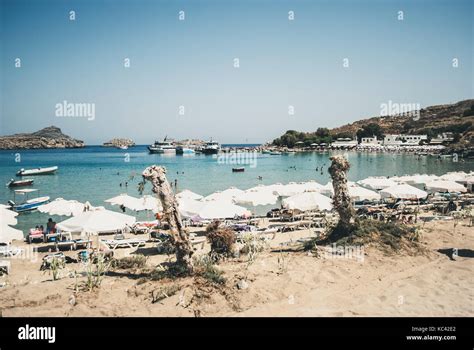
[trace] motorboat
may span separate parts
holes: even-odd
[[[14,191],[14,200],[8,202],[11,207],[11,209],[17,212],[22,212],[34,210],[38,208],[41,205],[45,204],[49,202],[50,198],[49,196],[38,197],[29,199],[29,195],[38,191],[37,189],[20,189]],[[21,195],[25,196],[24,200],[20,203],[16,202],[16,195]]]
[[[218,154],[221,148],[220,144],[217,142],[211,140],[209,141],[208,141],[202,149],[202,153],[207,154]]]
[[[128,148],[128,146],[126,145],[121,145],[117,147],[122,150],[127,150]]]
[[[30,169],[21,169],[15,174],[18,176],[23,176],[40,175],[44,175],[53,174],[58,170],[58,166],[51,166],[53,167],[49,167]]]
[[[244,172],[245,170],[245,168],[244,167],[240,167],[238,168],[232,168],[232,172]]]
[[[11,187],[17,187],[28,186],[32,185],[34,181],[33,179],[29,179],[17,180],[11,179],[6,185],[6,186]]]
[[[177,146],[176,149],[176,154],[194,154],[195,152],[195,150],[191,148],[183,146]]]
[[[153,145],[148,146],[148,149],[150,153],[162,154],[163,153],[174,153],[176,152],[176,148],[173,142],[171,141],[167,141],[167,140],[166,136],[163,141],[155,141]]]

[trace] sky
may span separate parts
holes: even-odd
[[[470,0],[311,0],[190,0],[186,1],[114,0],[0,0],[0,135],[35,131],[50,125],[58,126],[67,134],[91,144],[100,144],[114,137],[129,137],[139,144],[147,144],[166,136],[177,139],[191,138],[214,139],[222,143],[260,143],[272,140],[288,130],[313,131],[320,127],[333,127],[380,114],[381,105],[389,102],[418,104],[422,107],[473,98],[473,68],[474,2]],[[64,101],[74,104],[87,103],[95,108],[94,118],[75,116],[56,116],[56,105]],[[179,20],[179,11],[185,11],[185,20]],[[75,11],[75,20],[70,20],[70,11]],[[294,11],[294,20],[289,20],[289,11]],[[399,11],[403,11],[403,20],[399,20]],[[131,66],[123,66],[128,57]],[[456,57],[459,66],[452,67]],[[239,59],[239,67],[235,67],[235,59]],[[184,105],[184,114],[179,112]]]

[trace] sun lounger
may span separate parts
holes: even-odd
[[[206,237],[193,237],[195,238],[191,238],[190,241],[193,246],[200,245],[201,245],[201,249],[203,249],[206,241]]]
[[[141,246],[145,245],[146,241],[145,240],[133,239],[125,239],[115,240],[111,239],[113,240],[100,240],[111,249],[114,250],[117,248],[121,248],[123,247],[127,248],[132,248]]]
[[[0,260],[0,272],[7,273],[5,274],[10,274],[11,264],[10,266],[10,261],[6,261],[2,260],[1,262]]]
[[[58,251],[63,247],[69,247],[69,250],[71,250],[75,249],[75,241],[71,240],[68,240],[64,241],[56,241],[55,244],[56,251]]]
[[[22,253],[23,251],[23,249],[15,247],[8,245],[4,246],[0,246],[0,256],[9,257],[13,257],[18,255]]]
[[[45,242],[45,237],[42,231],[41,230],[31,229],[28,235],[28,241],[30,245],[34,240],[40,240],[44,242]]]

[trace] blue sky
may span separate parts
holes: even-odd
[[[192,1],[98,0],[0,0],[1,22],[1,97],[0,134],[34,131],[48,125],[58,125],[65,132],[90,144],[99,144],[113,137],[130,137],[139,143],[149,143],[166,135],[175,138],[213,138],[224,143],[258,143],[273,139],[288,129],[313,131],[318,127],[333,127],[380,113],[380,104],[390,101],[401,103],[418,103],[423,106],[453,102],[473,97],[473,2],[468,0],[344,1],[196,0]],[[96,115],[93,121],[82,118],[59,118],[55,116],[55,105],[65,100],[75,103],[95,103]],[[76,10],[76,21],[69,21],[69,10]],[[186,21],[178,21],[179,10],[185,10]],[[123,68],[124,58],[130,58],[131,68]],[[233,58],[240,58],[240,68],[233,68]],[[459,68],[452,68],[452,58],[459,58]],[[295,21],[288,21],[289,10],[295,11]],[[396,15],[400,10],[404,12],[404,21],[399,21]],[[22,68],[15,68],[15,58],[21,58]],[[295,115],[288,115],[288,105],[294,106]],[[349,58],[349,68],[343,68],[343,58]],[[179,115],[178,108],[185,105],[185,115]]]

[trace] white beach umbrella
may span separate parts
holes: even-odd
[[[332,208],[331,199],[317,192],[304,192],[289,197],[282,200],[282,204],[284,208],[289,209],[297,209],[302,211],[315,210],[331,210]]]
[[[42,205],[38,207],[38,211],[43,213],[47,213],[51,215],[70,216],[74,216],[79,214],[83,212],[85,208],[85,205],[75,200],[66,200],[62,198],[56,198],[56,199],[46,204]]]
[[[277,202],[278,198],[273,192],[267,189],[258,190],[257,188],[253,190],[248,190],[234,198],[234,202],[238,204],[255,206],[262,205],[271,205]]]
[[[163,210],[163,208],[160,200],[156,196],[152,195],[146,195],[142,197],[137,199],[137,204],[135,209],[132,209],[138,211],[145,210],[149,210],[155,212],[159,212]]]
[[[357,184],[361,185],[361,186],[375,190],[379,190],[387,188],[393,186],[397,185],[397,182],[388,178],[380,177],[370,177],[363,180],[358,181]]]
[[[356,201],[371,200],[380,200],[381,196],[376,192],[357,185],[353,182],[348,181],[348,186],[349,194],[352,200]],[[320,192],[321,193],[328,196],[332,196],[334,194],[334,190],[332,184],[332,182],[328,182],[323,188]]]
[[[449,172],[439,177],[440,180],[453,181],[457,182],[461,182],[469,175],[466,173],[461,171],[459,172]]]
[[[0,226],[5,225],[16,225],[17,221],[16,217],[18,216],[18,213],[8,209],[7,210],[8,206],[3,206],[3,204],[0,208]]]
[[[233,187],[231,187],[223,191],[218,191],[211,194],[203,198],[204,201],[214,201],[219,200],[217,201],[226,200],[230,202],[231,202],[233,198],[240,194],[244,193],[244,191],[240,189]]]
[[[439,181],[435,181],[427,183],[426,186],[427,189],[433,192],[466,192],[467,190],[464,186],[458,183],[453,181],[443,180],[437,180]]]
[[[413,186],[406,184],[401,184],[393,186],[384,189],[380,191],[381,198],[411,199],[418,199],[425,198],[428,194],[428,193]]]
[[[199,208],[198,212],[196,213],[201,219],[207,219],[232,218],[236,216],[243,216],[245,215],[250,216],[251,214],[249,210],[241,206],[236,205],[230,202],[226,198],[221,200],[211,201],[205,201],[203,206]]]
[[[17,229],[11,227],[5,224],[0,224],[0,243],[3,243],[7,244],[11,243],[12,240],[23,240],[24,238],[23,232]]]
[[[415,174],[413,175],[408,175],[398,178],[400,179],[404,182],[411,185],[416,185],[425,184],[429,182],[437,180],[439,177],[435,175],[421,174]]]
[[[305,182],[301,184],[303,189],[304,189],[304,192],[309,191],[320,191],[323,187],[323,185],[322,185],[317,182],[313,180],[311,181]]]
[[[190,198],[177,198],[179,211],[182,216],[187,217],[193,217],[198,215],[200,209],[204,206],[205,202],[204,201],[200,201]]]
[[[96,208],[93,210],[87,211],[59,223],[56,225],[60,230],[75,233],[99,233],[112,232],[123,229],[128,225],[132,225],[136,221],[135,217],[101,208]]]
[[[122,205],[128,208],[137,206],[137,200],[138,198],[131,196],[127,194],[121,194],[119,195],[105,200],[105,202],[109,203],[112,205]]]
[[[203,198],[203,196],[189,190],[186,189],[176,194],[176,198],[179,199],[183,198],[187,198],[195,200],[199,200]]]
[[[305,192],[306,186],[305,188],[305,183],[299,183],[291,182],[288,184],[284,185],[277,189],[275,191],[276,194],[281,197],[288,197],[301,193]]]

